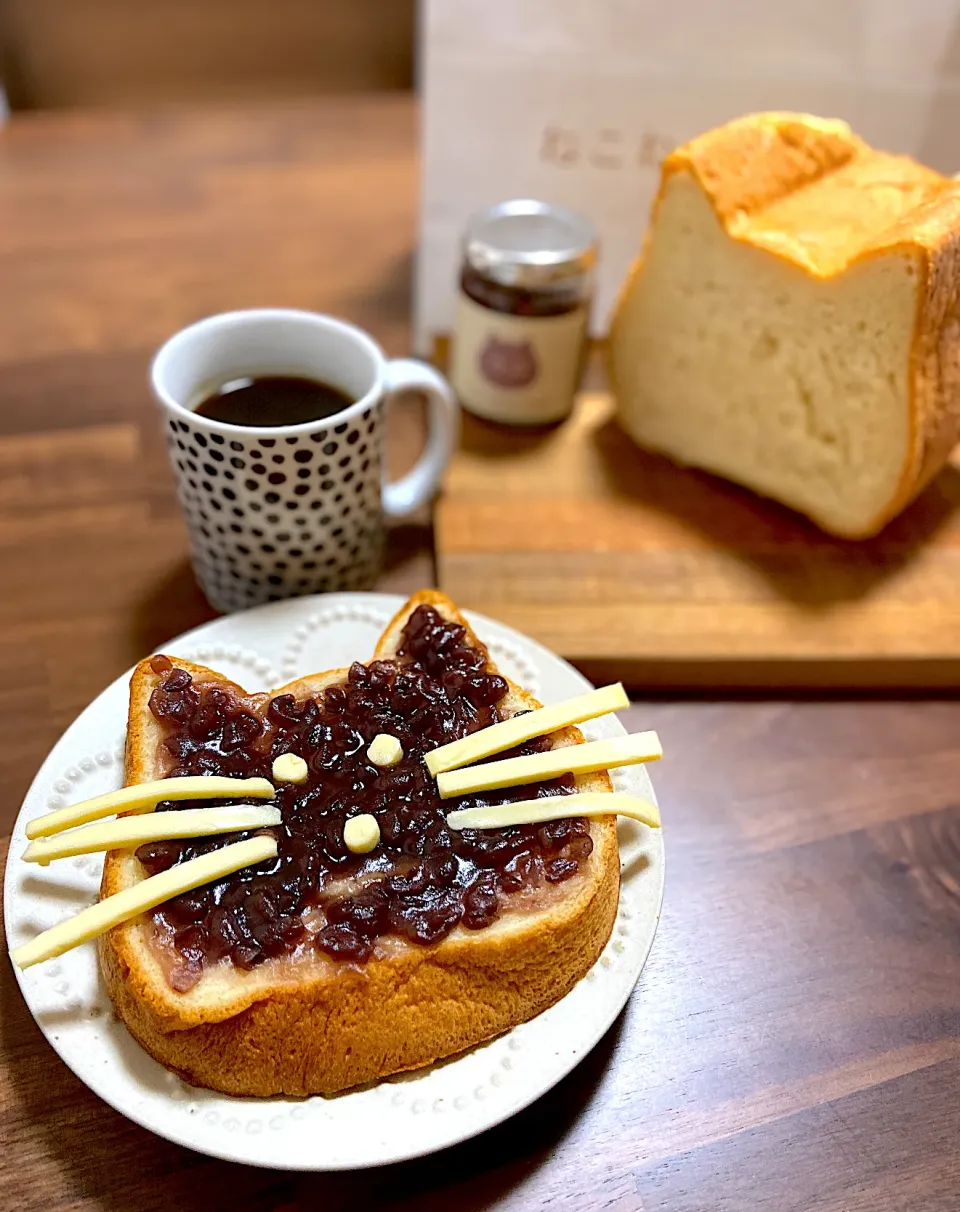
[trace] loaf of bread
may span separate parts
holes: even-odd
[[[849,538],[874,535],[909,502],[942,466],[960,435],[960,185],[904,157],[873,150],[840,122],[799,114],[771,113],[745,117],[690,141],[667,157],[643,251],[624,285],[611,326],[609,359],[620,424],[640,445],[731,479],[808,515],[826,531]]]
[[[590,820],[592,849],[575,878],[504,896],[500,916],[484,929],[457,927],[439,942],[421,946],[387,933],[366,963],[341,962],[311,947],[297,957],[282,955],[243,969],[226,958],[208,967],[190,988],[171,985],[153,919],[147,916],[114,929],[99,940],[101,970],[118,1015],[147,1052],[191,1083],[232,1094],[256,1096],[330,1094],[456,1054],[536,1015],[562,997],[592,967],[610,936],[617,910],[620,876],[615,816]],[[132,678],[126,754],[127,783],[144,782],[171,773],[162,728],[149,704],[161,678],[148,659],[138,666]],[[397,658],[405,625],[418,607],[429,606],[447,622],[464,627],[466,645],[487,652],[446,596],[429,590],[412,597],[385,632],[374,655],[380,662]],[[347,682],[347,669],[301,679],[269,695],[244,697],[252,711],[267,712],[269,701],[288,694],[301,704]],[[131,851],[112,851],[106,857],[100,894],[107,896],[129,887],[145,876],[139,858]],[[241,696],[246,692],[206,668],[171,658],[194,682]],[[541,706],[526,691],[510,684],[497,708],[502,718]],[[613,789],[606,771],[578,777],[579,790],[609,792]],[[550,748],[580,743],[584,736],[574,727],[551,735]],[[378,876],[391,876],[390,853],[380,849]]]

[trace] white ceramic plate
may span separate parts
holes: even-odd
[[[148,1057],[116,1019],[98,978],[94,946],[85,946],[17,975],[26,1002],[48,1041],[77,1076],[114,1108],[158,1135],[216,1157],[268,1167],[319,1171],[358,1168],[411,1158],[457,1143],[501,1122],[553,1087],[603,1037],[632,992],[654,939],[662,895],[663,853],[661,833],[626,821],[621,824],[622,892],[613,936],[593,970],[562,1001],[532,1021],[454,1061],[333,1098],[255,1100],[227,1097],[189,1086]],[[28,793],[14,829],[6,871],[4,902],[8,945],[13,948],[96,900],[103,859],[88,855],[40,870],[21,863],[25,823],[49,810],[121,786],[128,675],[105,690],[70,727],[48,756]],[[403,601],[391,595],[339,594],[276,603],[214,621],[162,646],[165,652],[211,665],[250,690],[266,689],[306,673],[369,659],[378,635]],[[471,621],[504,672],[548,704],[580,692],[588,685],[574,669],[539,645],[493,621],[471,615]],[[643,766],[616,773],[616,787],[652,798],[653,792]],[[617,719],[607,717],[583,728],[590,738],[623,734]]]

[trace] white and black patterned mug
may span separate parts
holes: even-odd
[[[381,564],[384,542],[384,518],[407,515],[431,498],[457,444],[459,409],[448,383],[428,365],[407,359],[388,360],[376,342],[360,328],[328,316],[297,310],[262,309],[219,314],[182,329],[159,350],[152,365],[151,385],[164,414],[167,445],[188,527],[195,573],[212,606],[227,612],[288,596],[369,586]],[[337,414],[303,424],[263,427],[227,423],[196,414],[195,407],[229,381],[276,375],[304,377],[332,386],[354,401]],[[407,390],[421,391],[429,401],[429,432],[424,452],[413,470],[395,482],[383,478],[386,404],[393,394]]]

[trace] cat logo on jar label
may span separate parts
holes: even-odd
[[[529,340],[509,341],[489,332],[481,349],[479,357],[479,368],[482,375],[487,381],[501,388],[524,388],[535,382],[539,369],[535,351]]]

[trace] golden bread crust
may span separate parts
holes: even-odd
[[[569,892],[538,912],[505,914],[494,926],[475,932],[460,929],[430,948],[400,943],[386,956],[358,965],[325,963],[300,969],[269,961],[248,973],[232,968],[182,994],[171,989],[150,946],[146,919],[116,928],[99,941],[101,971],[117,1012],[148,1053],[191,1083],[232,1094],[256,1096],[330,1094],[456,1054],[538,1014],[564,996],[595,962],[611,933],[619,897],[619,863],[614,816],[591,821],[594,850]],[[147,702],[158,677],[144,660],[133,673],[127,748],[127,782],[156,778],[156,732]],[[376,649],[376,657],[392,656],[405,619],[420,604],[432,605],[448,618],[467,624],[448,598],[431,590],[412,598],[389,624]],[[106,856],[100,895],[108,895],[143,877],[139,862],[131,855],[113,851]],[[345,670],[289,683],[282,691],[305,694],[342,679]],[[510,711],[539,706],[527,693],[511,685]],[[579,779],[583,790],[613,790],[604,772]],[[555,745],[582,743],[582,734],[573,727],[555,735]],[[210,671],[177,659],[195,677],[216,678]]]
[[[828,278],[843,272],[858,260],[898,247],[935,250],[953,226],[953,200],[960,196],[960,185],[909,158],[875,150],[852,133],[846,123],[806,115],[767,113],[743,118],[700,136],[672,152],[663,162],[660,195],[672,175],[686,172],[700,184],[725,231],[733,238],[781,256],[815,277]]]

